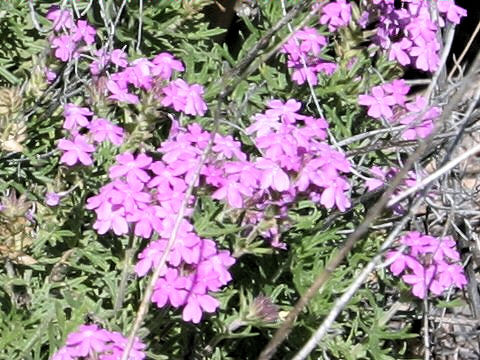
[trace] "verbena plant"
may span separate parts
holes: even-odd
[[[345,1],[291,3],[286,1],[236,2],[234,20],[242,29],[226,37],[227,29],[213,27],[212,8],[227,16],[230,7],[208,1],[97,1],[1,2],[0,91],[0,188],[1,280],[0,355],[6,359],[217,359],[292,358],[391,359],[422,357],[422,351],[413,350],[421,332],[395,316],[401,307],[407,317],[414,318],[434,300],[445,295],[448,307],[467,283],[453,232],[429,231],[432,218],[417,209],[441,203],[441,185],[427,180],[433,157],[425,155],[426,144],[446,145],[435,140],[439,129],[449,129],[442,90],[452,29],[467,12],[452,1],[435,2]],[[430,79],[429,86],[420,94],[401,76],[410,68]]]

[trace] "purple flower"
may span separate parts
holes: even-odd
[[[406,38],[403,38],[399,41],[391,44],[389,55],[388,59],[392,61],[395,60],[399,63],[404,66],[409,65],[411,61],[409,54],[407,50],[411,49],[412,45],[412,42]]]
[[[167,240],[158,240],[150,243],[138,256],[139,260],[135,267],[135,271],[138,276],[141,277],[145,276],[150,270],[156,267],[159,263],[160,258],[165,249],[167,244]],[[162,277],[165,274],[161,274]]]
[[[418,69],[428,72],[434,72],[438,68],[440,60],[438,53],[440,47],[438,43],[434,41],[429,41],[422,39],[424,38],[418,37],[415,45],[411,48],[410,54],[412,57],[416,57],[415,64]]]
[[[127,56],[125,52],[123,50],[119,49],[115,49],[111,52],[110,57],[110,61],[114,64],[120,67],[124,68],[128,66]]]
[[[53,5],[49,10],[46,16],[47,19],[53,22],[55,31],[60,31],[64,27],[67,29],[71,29],[75,26],[73,18],[71,12],[67,10],[62,10],[57,6]]]
[[[393,113],[390,107],[396,103],[395,98],[390,95],[386,95],[383,88],[380,86],[374,86],[371,91],[372,95],[359,95],[358,103],[369,107],[368,115],[374,118],[380,119],[383,115],[387,120],[393,118]]]
[[[152,61],[154,66],[151,73],[155,76],[159,76],[163,79],[170,80],[173,70],[179,71],[180,72],[184,71],[184,67],[181,61],[177,60],[173,55],[167,52],[162,52],[156,56]]]
[[[419,268],[419,267],[423,268],[419,262],[413,257],[409,255],[404,254],[399,251],[391,251],[386,254],[387,259],[394,259],[390,266],[390,270],[395,276],[399,276],[402,273],[407,269],[415,270]]]
[[[102,142],[108,140],[113,144],[118,146],[122,144],[123,142],[124,133],[123,128],[113,124],[113,123],[106,119],[100,118],[95,118],[89,125],[88,127],[93,137],[96,142]]]
[[[266,189],[270,187],[274,190],[281,191],[287,190],[290,186],[290,181],[288,175],[274,162],[270,160],[266,159],[260,159],[255,163],[256,168],[262,171],[262,174],[260,182],[260,189]]]
[[[329,30],[334,31],[338,28],[348,25],[351,18],[351,5],[344,0],[336,0],[325,5],[322,9],[322,15],[320,18],[320,23],[324,25],[328,23]]]
[[[445,262],[441,262],[438,267],[438,280],[440,284],[446,289],[453,285],[459,288],[463,288],[468,282],[466,277],[464,273],[464,270],[462,266],[457,264],[450,264]]]
[[[300,51],[305,54],[310,53],[314,55],[318,55],[327,43],[325,36],[321,35],[315,28],[309,27],[304,27],[296,32],[293,39],[289,40],[294,42],[296,47],[297,40],[300,44]]]
[[[66,345],[71,348],[70,354],[77,357],[84,357],[93,356],[97,353],[103,352],[106,348],[106,343],[110,340],[106,331],[100,328],[96,325],[81,325],[77,332],[71,333],[67,336]]]
[[[97,210],[97,220],[94,224],[93,227],[101,236],[111,229],[112,229],[117,236],[123,235],[128,233],[129,229],[128,224],[125,217],[126,215],[125,208],[118,206],[114,207],[111,203],[107,202]]]
[[[277,116],[273,117],[262,114],[256,114],[252,123],[246,130],[248,134],[252,134],[256,133],[257,138],[258,137],[270,134],[274,130],[279,130],[281,124]]]
[[[69,140],[64,139],[60,139],[58,144],[58,148],[65,151],[60,160],[60,163],[64,163],[68,165],[68,166],[72,166],[79,162],[87,166],[92,165],[93,162],[89,154],[95,151],[95,147],[87,142],[84,136],[80,135],[76,135],[73,142]]]
[[[49,206],[53,207],[58,205],[59,204],[61,199],[61,195],[57,193],[53,192],[48,192],[45,196],[45,203]]]
[[[76,27],[73,28],[73,40],[75,41],[79,41],[83,39],[87,45],[93,44],[95,41],[96,30],[90,25],[89,25],[87,21],[83,20],[78,20],[76,24]]]
[[[253,195],[252,190],[248,187],[236,181],[231,179],[227,179],[227,181],[217,190],[211,195],[213,199],[221,200],[226,199],[229,205],[234,208],[243,208],[243,200],[242,195],[249,197]]]
[[[133,94],[129,93],[127,87],[121,87],[116,81],[112,80],[108,80],[106,85],[108,89],[108,90],[113,94],[109,96],[109,99],[111,99],[132,104],[138,104],[139,100],[138,96]]]
[[[127,182],[132,183],[138,182],[145,183],[149,181],[150,177],[144,169],[148,168],[152,161],[152,158],[144,154],[139,154],[136,158],[130,153],[127,152],[116,156],[116,164],[110,168],[109,174],[110,178],[114,179],[119,177],[126,176]]]
[[[46,68],[46,77],[47,83],[51,84],[57,77],[57,75],[52,69]]]
[[[304,117],[297,113],[301,107],[301,103],[294,99],[290,99],[285,103],[280,100],[271,100],[267,102],[267,106],[271,109],[266,110],[265,115],[271,117],[277,117],[285,123],[291,124],[295,123],[297,119],[301,119]]]
[[[346,210],[351,204],[344,192],[349,189],[349,185],[344,179],[340,177],[335,177],[324,190],[321,196],[320,203],[325,206],[326,209],[331,209],[335,206],[342,212]]]
[[[77,47],[75,40],[69,35],[62,35],[55,37],[52,41],[52,48],[55,49],[55,57],[56,57],[64,62],[71,60],[75,51]]]
[[[404,105],[404,104],[406,100],[406,96],[410,90],[410,88],[403,79],[399,79],[401,80],[394,80],[393,82],[384,84],[383,87],[386,93],[390,94],[394,97],[396,104],[400,105]]]
[[[223,136],[217,133],[214,139],[214,144],[212,150],[220,155],[219,159],[225,158],[227,159],[231,159],[235,158],[239,160],[246,160],[246,155],[241,150],[241,146],[240,142],[234,140],[232,136]]]
[[[163,228],[162,223],[162,219],[159,215],[159,211],[161,208],[157,206],[148,206],[142,209],[136,209],[129,220],[136,222],[134,231],[135,235],[140,236],[146,239],[150,238],[154,229],[159,234]]]
[[[123,335],[117,332],[111,332],[100,328],[96,325],[81,325],[78,330],[69,334],[66,341],[66,345],[58,350],[53,356],[51,360],[75,360],[80,358],[84,359],[117,360],[121,358],[128,341]],[[145,359],[145,355],[143,351],[146,346],[136,337],[129,358],[131,360],[141,360]]]
[[[75,130],[79,127],[86,127],[89,125],[89,121],[87,117],[94,115],[88,108],[84,107],[79,107],[77,104],[69,103],[64,106],[64,114],[65,120],[62,128],[69,130]]]
[[[187,303],[184,308],[182,314],[182,318],[186,321],[190,321],[194,323],[199,323],[202,317],[203,311],[210,313],[213,313],[220,305],[219,301],[211,296],[206,294],[202,295],[191,293],[187,299]]]
[[[159,308],[164,307],[168,303],[174,307],[177,308],[185,304],[188,295],[189,295],[186,289],[187,283],[187,278],[178,275],[178,269],[168,268],[164,276],[159,278],[156,283],[152,296],[152,300]]]
[[[413,273],[404,275],[402,277],[403,281],[408,284],[412,285],[412,294],[422,299],[423,299],[427,296],[427,292],[428,288],[432,286],[434,281],[433,279],[435,275],[435,266],[431,266],[426,269],[422,267],[415,269]],[[439,289],[434,287],[437,291]]]
[[[171,82],[165,87],[162,90],[165,96],[161,102],[163,106],[172,106],[177,111],[182,111],[187,114],[192,115],[204,115],[207,109],[207,106],[202,98],[204,91],[202,86],[197,84],[190,85],[180,78]]]
[[[374,166],[370,168],[370,173],[375,176],[375,178],[371,178],[365,182],[366,188],[367,186],[368,191],[372,191],[383,186],[385,184],[387,171],[377,166]]]
[[[457,6],[453,0],[446,0],[448,1],[442,0],[444,1],[438,1],[436,5],[439,12],[444,14],[449,21],[455,24],[459,24],[461,19],[461,17],[463,17],[467,16],[467,12],[464,8]]]

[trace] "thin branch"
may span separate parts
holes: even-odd
[[[401,232],[403,228],[415,213],[415,212],[421,203],[421,199],[417,199],[415,204],[411,207],[409,211],[395,227],[382,245],[377,254],[366,266],[344,293],[335,303],[329,313],[320,326],[310,338],[306,344],[302,348],[295,356],[292,360],[302,360],[306,358],[323,338],[334,322],[336,318],[345,307],[369,275],[381,261],[385,251],[390,247],[396,239],[397,235]]]
[[[389,184],[387,189],[379,200],[368,212],[364,220],[358,227],[354,233],[348,237],[344,245],[332,259],[326,264],[325,268],[316,278],[313,283],[309,288],[301,297],[287,316],[285,320],[276,332],[273,337],[261,353],[258,360],[268,360],[275,354],[276,350],[292,330],[295,320],[304,308],[330,277],[334,270],[339,266],[358,240],[367,232],[370,226],[376,219],[387,204],[393,192],[402,181],[415,162],[426,152],[435,135],[441,127],[451,115],[453,111],[459,104],[466,90],[471,84],[473,78],[480,65],[480,52],[476,58],[467,76],[462,80],[458,91],[449,101],[430,136],[421,141],[415,152],[409,156],[403,167]]]

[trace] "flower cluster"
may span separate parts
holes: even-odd
[[[325,36],[321,35],[316,29],[309,27],[305,27],[297,31],[291,39],[282,46],[281,52],[287,54],[287,66],[293,70],[291,80],[300,85],[308,82],[313,85],[318,85],[318,74],[323,73],[330,75],[336,70],[337,66],[335,63],[327,62],[320,57],[322,51],[327,44],[327,40]]]
[[[271,100],[265,113],[256,115],[255,120],[246,131],[251,135],[262,156],[249,159],[241,148],[241,144],[230,136],[216,134],[213,139],[212,155],[201,170],[199,179],[195,185],[211,191],[214,199],[223,200],[233,208],[245,208],[257,214],[248,221],[260,222],[269,206],[279,209],[278,217],[286,217],[288,205],[301,198],[309,198],[329,209],[336,207],[343,211],[351,205],[346,192],[350,187],[343,174],[350,173],[350,165],[344,155],[330,147],[325,141],[328,125],[324,119],[318,119],[300,114],[301,103],[291,98],[286,102]],[[212,135],[195,123],[183,129],[174,122],[169,138],[163,142],[156,155],[162,159],[156,160],[146,154],[123,153],[116,157],[116,163],[110,168],[109,175],[111,182],[101,188],[99,194],[88,199],[87,208],[96,211],[97,219],[93,226],[100,235],[112,230],[118,236],[133,231],[135,235],[149,239],[155,231],[161,238],[149,244],[140,255],[136,269],[138,276],[143,276],[157,264],[171,234],[176,217],[203,152],[206,148]],[[232,279],[227,270],[235,261],[228,252],[217,250],[215,242],[196,236],[192,225],[187,219],[183,219],[174,247],[168,255],[167,263],[154,293],[153,300],[160,307],[170,305],[177,308],[183,306],[183,318],[188,321],[200,322],[202,311],[213,312],[219,304],[207,291],[217,291]],[[186,216],[190,215],[193,209],[187,208]],[[188,203],[193,203],[193,196]]]
[[[460,255],[456,249],[456,243],[451,236],[440,238],[422,234],[416,231],[412,231],[401,237],[399,243],[407,248],[405,251],[395,250],[389,251],[386,256],[391,261],[390,270],[395,276],[401,276],[403,281],[412,286],[412,293],[417,297],[423,299],[427,296],[429,291],[435,295],[440,295],[446,290],[453,286],[461,288],[468,283],[464,273],[463,267],[457,263],[460,259]]]
[[[98,50],[94,49],[95,37],[96,30],[84,20],[75,21],[71,12],[67,10],[62,10],[57,7],[52,7],[46,17],[53,22],[54,29],[63,35],[54,36],[49,41],[57,59],[66,62],[79,55],[83,51],[82,44],[89,45],[95,57],[89,64],[90,73],[97,84],[105,84],[97,87],[101,89],[102,95],[107,96],[109,100],[131,104],[140,104],[139,93],[134,90],[153,92],[161,105],[166,107],[170,107],[190,115],[204,115],[207,109],[203,98],[204,88],[198,84],[189,85],[183,80],[179,79],[171,81],[174,71],[183,72],[184,68],[182,62],[167,52],[160,53],[151,59],[139,58],[131,62],[127,61],[127,54],[121,49],[114,49],[108,53],[104,48]],[[51,69],[46,69],[47,81],[52,82],[58,75]],[[69,129],[76,124],[66,123],[64,128]],[[97,126],[104,127],[104,122],[98,122]],[[80,115],[87,116],[92,114],[85,113]],[[107,77],[107,70],[111,75]],[[85,126],[79,121],[79,125]]]
[[[467,15],[466,10],[456,5],[454,0],[435,1],[435,5],[442,16],[437,20],[432,19],[430,8],[432,2],[404,0],[402,8],[396,8],[393,1],[373,0],[370,6],[369,14],[377,14],[378,23],[374,42],[388,52],[389,60],[394,60],[404,66],[410,65],[423,71],[430,72],[437,70],[439,63],[439,51],[441,47],[437,39],[439,28],[445,26],[445,20],[458,25],[461,18]]]
[[[93,226],[100,235],[112,230],[117,235],[127,234],[131,228],[135,235],[149,240],[155,231],[161,239],[151,242],[139,255],[139,261],[136,266],[136,271],[139,276],[145,276],[152,268],[157,266],[171,236],[178,212],[186,195],[187,186],[199,161],[202,150],[206,147],[210,135],[202,131],[198,125],[191,125],[188,132],[179,132],[164,143],[159,151],[163,158],[157,161],[145,154],[122,153],[116,157],[116,164],[110,168],[109,175],[112,181],[101,188],[99,194],[88,199],[87,208],[96,211],[97,219]],[[176,308],[183,307],[183,320],[197,323],[201,320],[203,312],[214,312],[220,303],[208,293],[218,291],[232,279],[228,269],[235,261],[227,251],[219,251],[212,240],[199,238],[195,233],[192,225],[187,219],[183,219],[173,247],[168,255],[167,264],[158,280],[151,300],[159,307],[171,305]],[[191,215],[191,209],[187,208],[186,215]]]
[[[81,325],[78,330],[69,334],[66,340],[66,344],[62,347],[53,355],[52,360],[96,359],[101,360],[117,360],[121,358],[128,341],[121,333],[102,329],[95,325]],[[140,340],[136,339],[130,352],[129,360],[142,360],[146,358],[144,351],[145,345]]]
[[[95,145],[107,140],[117,146],[122,144],[124,136],[124,132],[122,128],[105,119],[93,116],[93,112],[89,109],[85,107],[81,107],[75,104],[69,103],[64,106],[64,121],[63,128],[69,132],[69,138],[60,139],[58,143],[58,148],[64,152],[59,162],[70,166],[74,166],[79,162],[86,166],[92,165],[93,161],[91,155],[95,150]]]
[[[398,124],[406,125],[407,129],[402,134],[402,138],[406,140],[413,140],[419,138],[426,138],[434,130],[434,122],[441,114],[441,108],[434,106],[430,108],[425,97],[419,95],[412,101],[407,102],[407,95],[411,88],[401,79],[389,83],[373,87],[370,94],[364,94],[359,96],[358,103],[368,107],[368,115],[374,118],[379,119],[383,118],[393,125]]]
[[[332,1],[322,7],[321,10],[320,24],[324,25],[328,25],[329,31],[332,32],[336,31],[339,28],[344,27],[348,25],[350,21],[352,16],[352,12],[351,5],[344,0],[335,0],[337,1]]]
[[[368,191],[373,191],[385,185],[388,181],[392,180],[398,173],[400,169],[393,167],[382,168],[377,166],[372,166],[369,171],[374,177],[364,181]],[[409,171],[405,179],[401,183],[395,190],[392,194],[392,198],[396,196],[406,189],[415,186],[421,179],[424,175],[422,171],[420,171],[417,173],[413,171]],[[397,214],[405,214],[405,209],[402,203],[393,205],[392,210]]]
[[[53,28],[55,33],[50,39],[51,46],[54,51],[54,56],[63,62],[68,62],[73,58],[78,57],[83,50],[84,45],[91,45],[95,43],[96,30],[85,20],[81,20],[75,21],[70,11],[61,9],[57,6],[53,6],[48,12],[46,17],[53,22]]]

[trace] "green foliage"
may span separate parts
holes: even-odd
[[[35,224],[25,225],[20,256],[0,252],[3,268],[0,275],[0,359],[48,359],[64,342],[68,334],[84,323],[97,323],[107,329],[129,333],[147,281],[135,279],[131,268],[147,242],[110,235],[100,236],[91,228],[95,217],[85,208],[86,200],[107,182],[109,169],[118,153],[127,150],[154,150],[166,137],[169,121],[147,93],[138,108],[126,105],[113,108],[97,98],[86,66],[58,69],[48,54],[46,37],[50,32],[40,33],[33,23],[26,1],[0,1],[0,85],[17,86],[22,90],[22,108],[8,119],[25,123],[27,135],[21,152],[0,151],[0,193],[5,197],[13,192],[35,205]],[[220,310],[197,326],[182,322],[180,311],[169,309],[151,310],[139,334],[148,346],[148,359],[255,359],[293,305],[307,290],[345,241],[345,230],[354,229],[364,217],[365,209],[361,206],[337,218],[328,228],[324,222],[330,214],[311,201],[301,201],[289,211],[289,223],[279,224],[269,218],[256,228],[240,225],[245,213],[229,208],[198,190],[193,221],[198,236],[215,239],[220,248],[230,250],[238,260],[232,270],[234,281],[219,294]],[[235,19],[243,25],[232,45],[219,40],[227,30],[212,27],[204,11],[212,1],[145,1],[141,9],[139,1],[128,1],[115,27],[114,47],[126,47],[130,59],[149,57],[167,50],[184,61],[186,81],[203,84],[210,111],[203,117],[194,119],[207,129],[213,129],[213,114],[221,84],[219,80],[235,67],[283,15],[280,1],[259,1],[261,17],[254,19]],[[340,66],[332,76],[321,76],[313,94],[307,86],[300,87],[291,82],[284,55],[276,54],[235,86],[222,112],[220,132],[232,135],[243,142],[246,152],[258,152],[245,132],[254,114],[264,109],[266,99],[302,99],[305,114],[321,116],[314,102],[315,96],[335,138],[344,139],[377,126],[357,104],[357,97],[372,86],[399,73],[398,67],[382,58],[374,58],[360,45],[364,40],[359,29],[354,26],[339,36],[324,56]],[[407,340],[417,335],[408,327],[393,330],[385,320],[393,295],[382,292],[393,280],[380,271],[355,294],[327,337],[311,358],[320,358],[325,354],[334,359],[399,359],[404,356]],[[109,145],[101,145],[95,155],[96,168],[71,168],[60,166],[56,142],[62,135],[62,106],[66,101],[87,104],[99,115],[116,119],[130,134],[128,141],[119,149]],[[376,254],[385,236],[372,232],[358,242],[346,261],[336,270],[296,321],[293,332],[277,353],[278,358],[290,358],[304,344],[368,261]],[[97,27],[100,41],[108,41],[111,29],[105,23],[105,16],[113,21],[122,5],[120,0],[66,2],[76,13],[83,13]],[[252,318],[252,303],[263,294],[278,306],[279,319],[273,323]],[[276,250],[262,238],[261,232],[274,227],[281,229],[281,239],[289,250]],[[45,18],[46,9],[56,1],[34,2],[36,20],[41,28],[48,30],[49,23]],[[47,191],[72,191],[57,207],[47,207],[43,197]],[[64,76],[57,84],[48,85],[43,77],[46,65],[55,66]],[[266,50],[272,49],[289,35],[285,27],[270,40]],[[454,300],[439,305],[450,308],[459,304]],[[178,119],[183,126],[194,120],[184,117]],[[5,242],[4,230],[0,227],[0,246]],[[121,285],[126,273],[126,286]]]

